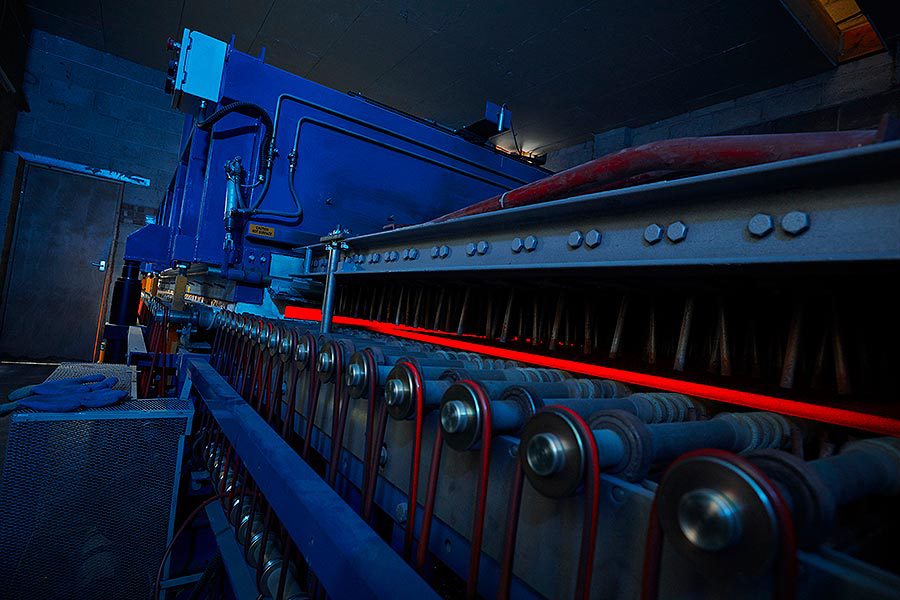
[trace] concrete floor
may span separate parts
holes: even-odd
[[[59,365],[53,364],[0,363],[0,404],[5,403],[10,392],[20,387],[43,382]],[[3,465],[8,435],[9,416],[0,418],[0,465]]]

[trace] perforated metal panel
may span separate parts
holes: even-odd
[[[183,438],[189,431],[193,411],[189,402],[175,399],[131,400],[111,407],[72,413],[40,413],[22,410],[11,417],[8,448],[0,485],[0,559],[4,565],[0,579],[0,598],[79,599],[148,598],[170,533],[171,512],[182,455]]]
[[[127,390],[133,399],[137,397],[137,385],[136,367],[127,365],[99,363],[85,363],[63,362],[51,374],[46,381],[52,381],[60,379],[73,378],[97,373],[107,376],[115,376],[119,381],[112,389]]]

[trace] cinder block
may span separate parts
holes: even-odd
[[[87,130],[80,129],[59,123],[55,123],[47,120],[37,120],[33,128],[33,137],[37,140],[81,152],[95,152],[95,140],[98,135]],[[58,157],[69,160],[64,156]]]
[[[30,45],[33,51],[44,52],[72,61],[89,64],[96,60],[100,52],[92,48],[87,47],[62,37],[58,36],[39,30],[32,30],[30,41]]]
[[[739,102],[726,109],[718,112],[710,113],[711,122],[708,131],[702,134],[707,135],[717,134],[756,124],[761,122],[763,113],[762,102],[757,102],[743,103]]]
[[[594,157],[598,157],[613,153],[632,145],[633,132],[631,128],[625,127],[620,127],[601,133],[595,134],[594,138],[593,151]]]
[[[119,126],[118,135],[127,140],[133,141],[147,147],[158,149],[171,153],[177,153],[180,143],[180,133],[175,133],[140,124],[120,122]]]
[[[34,50],[28,53],[26,61],[26,71],[32,75],[35,81],[45,77],[65,81],[71,80],[73,61],[42,51]]]
[[[564,148],[548,153],[547,160],[545,166],[552,171],[558,172],[586,162],[593,158],[593,140],[592,140]]]
[[[99,53],[99,67],[109,72],[118,74],[122,78],[131,80],[135,82],[147,85],[161,87],[165,80],[164,69],[166,65],[162,64],[156,69],[135,63],[108,53]]]
[[[695,118],[733,108],[737,103],[736,99],[723,102],[717,103],[694,110],[689,113],[691,117]]]
[[[164,110],[148,107],[144,105],[132,102],[120,96],[99,92],[95,94],[94,109],[99,113],[121,120],[148,126],[174,134],[180,137],[184,115],[178,111],[171,109]]]
[[[109,135],[115,135],[119,121],[91,110],[78,107],[65,107],[64,109],[47,115],[44,118],[49,121],[64,124],[84,130],[92,134]]]
[[[115,167],[119,170],[130,170],[143,163],[145,159],[145,155],[154,151],[141,143],[126,139],[119,135],[103,139],[104,155],[108,156],[116,162],[113,163],[123,168]]]
[[[817,78],[811,81],[807,80],[801,85],[793,85],[787,88],[780,94],[771,97],[763,101],[762,121],[767,121],[811,111],[821,106],[824,90],[824,83]]]
[[[638,146],[664,139],[668,139],[670,126],[667,121],[661,121],[650,125],[634,129],[632,136],[632,146]]]
[[[159,150],[154,150],[154,152],[150,153],[145,160],[144,164],[159,171],[163,171],[167,173],[174,171],[178,156],[177,153]]]
[[[137,206],[156,209],[162,201],[163,195],[159,190],[148,187],[139,186],[130,184],[126,184],[123,197],[124,202]]]
[[[669,129],[668,138],[696,137],[707,135],[711,132],[712,128],[713,118],[713,114],[707,114],[697,117],[692,117],[689,112],[688,116],[677,123],[672,124]]]
[[[166,109],[171,107],[171,97],[164,93],[162,87],[163,85],[164,75],[160,74],[162,78],[158,86],[138,82],[133,80],[123,79],[123,88],[122,95],[125,99],[158,109]]]
[[[184,113],[173,109],[167,109],[163,110],[159,109],[145,108],[142,112],[144,121],[138,121],[162,130],[181,137],[185,117]]]
[[[93,90],[81,86],[69,81],[60,80],[48,78],[42,78],[38,92],[46,101],[52,104],[60,106],[73,106],[90,107],[93,101]]]
[[[871,96],[890,90],[893,84],[893,65],[886,65],[880,62],[873,62],[867,65],[854,65],[855,68],[846,70],[839,68],[833,72],[833,76],[827,79],[823,87],[822,102],[825,106],[833,105]]]
[[[35,116],[31,113],[18,113],[16,120],[14,135],[14,139],[17,136],[25,138],[33,137],[33,126],[36,120]]]
[[[100,92],[104,92],[112,94],[122,94],[124,79],[116,74],[87,65],[75,63],[71,67],[71,80],[78,85]]]

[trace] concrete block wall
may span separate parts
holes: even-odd
[[[104,169],[115,170],[151,179],[150,188],[126,185],[124,202],[149,208],[156,208],[175,168],[184,116],[169,107],[170,97],[162,91],[165,73],[155,70],[35,29],[32,33],[23,88],[30,111],[19,114],[13,140],[13,151],[23,151]]]
[[[664,139],[781,130],[786,129],[767,125],[780,122],[797,123],[798,131],[806,127],[821,129],[842,129],[841,112],[842,108],[865,102],[869,104],[853,112],[853,119],[845,119],[844,125],[869,127],[876,123],[881,109],[900,105],[900,58],[897,53],[884,52],[841,65],[820,75],[732,100],[712,105],[656,122],[633,128],[622,127],[594,135],[593,140],[553,152],[548,157],[547,166],[558,171],[622,149]],[[798,116],[828,113],[821,118],[802,120]],[[885,102],[872,102],[872,98],[887,97]]]
[[[170,108],[170,97],[163,92],[164,73],[35,29],[31,35],[25,70],[23,90],[30,112],[19,112],[11,148],[13,152],[25,152],[102,169],[107,169],[150,179],[150,187],[125,183],[123,189],[123,205],[114,262],[114,269],[120,267],[126,235],[142,226],[146,215],[154,215],[176,166],[184,118],[183,114]],[[8,204],[0,197],[0,207]]]

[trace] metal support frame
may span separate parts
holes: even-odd
[[[192,359],[188,364],[191,389],[205,404],[249,470],[265,496],[321,583],[332,598],[405,598],[414,599],[437,598],[435,592],[396,554],[365,523],[266,423],[207,363]]]
[[[348,245],[343,241],[349,232],[339,226],[330,234],[320,240],[325,243],[327,251],[327,269],[322,312],[322,317],[320,330],[321,334],[328,334],[331,330],[334,312],[335,288],[335,274],[338,268],[341,251],[349,249]]]
[[[503,271],[699,265],[731,265],[850,261],[900,260],[895,224],[900,220],[900,204],[895,193],[900,182],[896,166],[900,160],[900,141],[880,144],[672,181],[592,194],[437,223],[430,223],[347,239],[351,250],[344,255],[337,277],[368,274]],[[327,269],[322,246],[314,246],[311,275],[322,275]]]
[[[236,600],[256,600],[259,594],[256,586],[255,575],[245,560],[241,549],[235,536],[233,528],[226,518],[220,506],[213,504],[206,507],[206,514],[217,543],[229,581],[231,585],[231,590]]]

